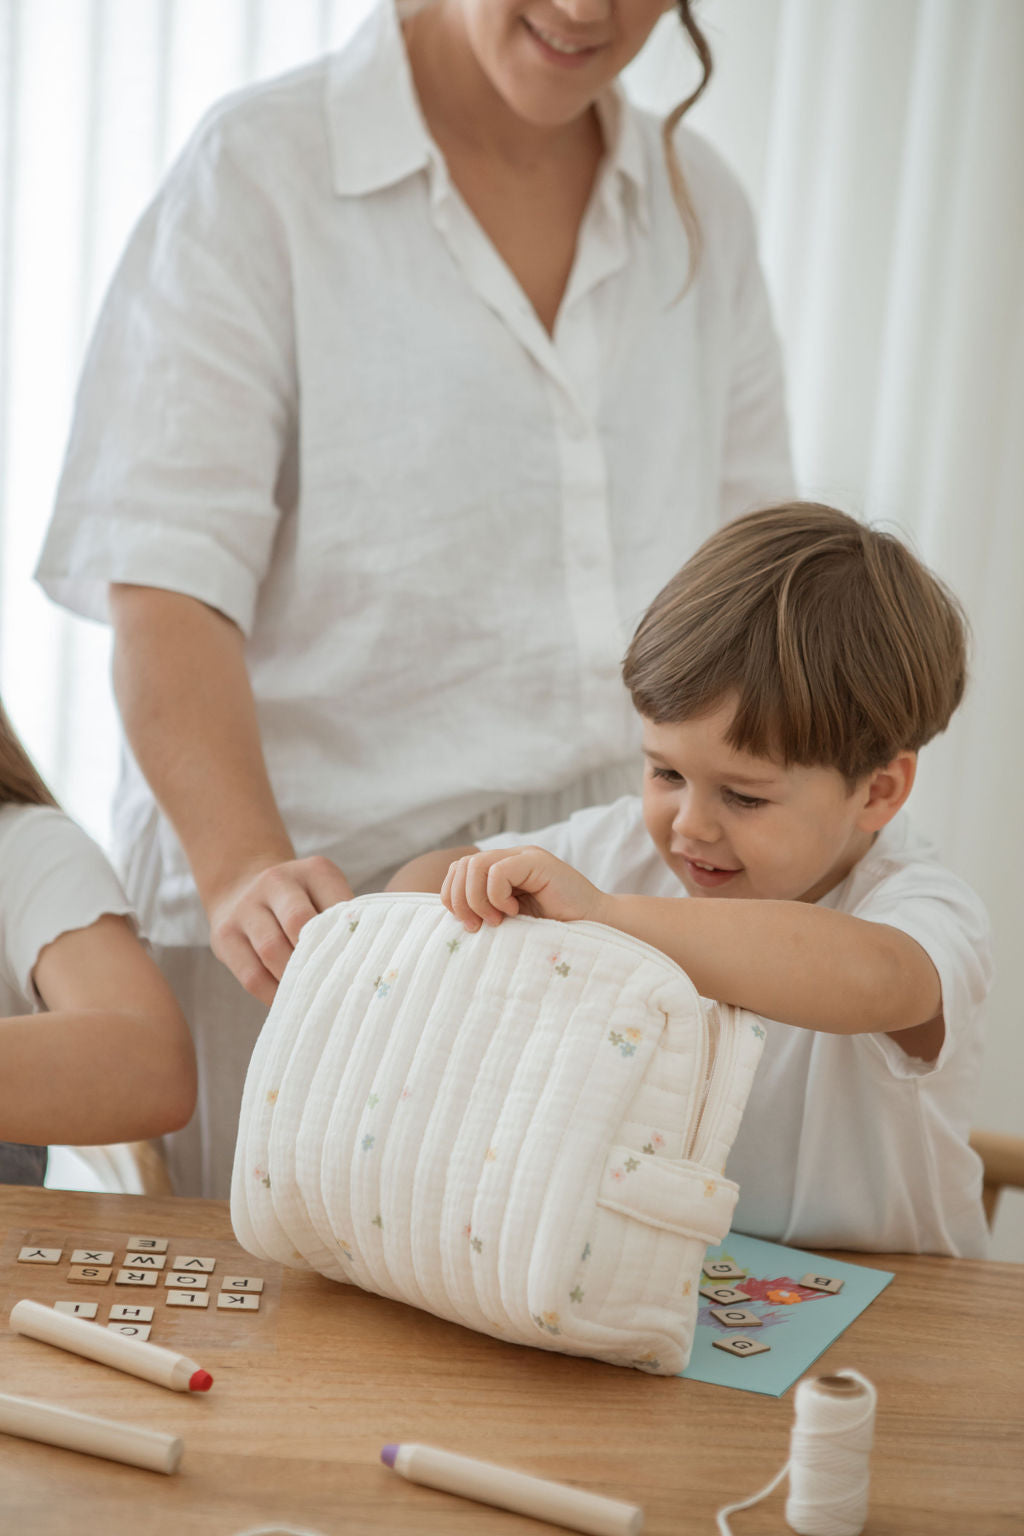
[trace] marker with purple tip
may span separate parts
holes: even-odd
[[[577,1530],[589,1536],[639,1536],[645,1521],[642,1508],[563,1484],[520,1473],[489,1463],[423,1445],[387,1443],[381,1450],[380,1461],[410,1481]]]

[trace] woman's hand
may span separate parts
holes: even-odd
[[[277,987],[303,927],[313,916],[335,904],[352,899],[353,893],[340,868],[323,856],[314,856],[250,868],[211,903],[209,912],[212,950],[251,994],[269,1006],[273,1001]]]
[[[506,917],[521,913],[564,921],[588,920],[601,921],[606,897],[579,872],[541,848],[528,847],[513,849],[488,850],[461,857],[451,864],[441,890],[442,901],[470,932],[475,932],[484,924],[495,926]]]

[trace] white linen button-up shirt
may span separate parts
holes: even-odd
[[[682,299],[688,246],[665,170],[659,125],[612,90],[600,106],[608,151],[581,230],[574,266],[552,337],[459,195],[420,114],[393,6],[385,0],[348,45],[315,64],[227,99],[200,126],[133,235],[102,312],[86,363],[56,508],[37,574],[50,596],[89,617],[105,618],[111,581],[178,590],[219,609],[243,630],[270,780],[298,853],[325,852],[357,883],[430,846],[506,798],[556,788],[634,754],[637,735],[618,669],[630,633],[656,590],[722,520],[791,489],[781,371],[748,208],[737,185],[706,143],[682,130],[678,146],[704,237],[699,277]],[[163,944],[205,943],[207,930],[182,849],[129,757],[115,813],[116,851],[147,933]]]

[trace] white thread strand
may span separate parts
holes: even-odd
[[[867,1519],[870,1452],[873,1438],[877,1394],[873,1384],[856,1371],[846,1370],[835,1374],[858,1384],[863,1390],[851,1395],[831,1395],[819,1389],[816,1378],[808,1378],[798,1385],[795,1400],[795,1418],[790,1437],[790,1460],[760,1492],[743,1501],[724,1506],[717,1514],[720,1536],[732,1536],[727,1516],[762,1501],[789,1475],[790,1489],[785,1511],[787,1523],[800,1536],[859,1536]]]

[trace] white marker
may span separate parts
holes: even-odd
[[[93,1416],[41,1401],[0,1394],[0,1432],[77,1451],[167,1474],[176,1473],[182,1457],[183,1443],[180,1438],[164,1432]]]
[[[409,1480],[596,1536],[637,1536],[643,1529],[643,1512],[640,1507],[611,1499],[564,1484],[513,1471],[500,1466],[418,1444],[388,1444],[381,1451],[381,1461]]]
[[[159,1346],[112,1332],[94,1323],[61,1313],[29,1300],[20,1300],[10,1311],[10,1325],[14,1331],[100,1362],[174,1390],[199,1392],[208,1391],[213,1378],[189,1358]]]

